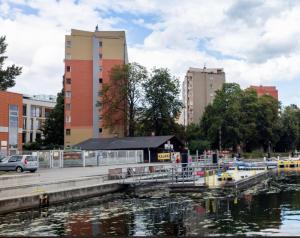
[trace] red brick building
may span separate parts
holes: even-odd
[[[2,154],[14,153],[18,150],[22,150],[22,134],[23,122],[22,118],[23,110],[23,101],[22,94],[15,93],[3,91],[0,91],[0,150]]]
[[[250,86],[250,88],[255,90],[256,91],[258,96],[268,95],[273,97],[274,99],[278,100],[278,91],[275,86],[264,86],[260,85],[262,86]]]

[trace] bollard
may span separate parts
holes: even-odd
[[[42,207],[49,206],[49,202],[48,195],[46,194],[41,194],[39,198],[40,198],[40,207]]]

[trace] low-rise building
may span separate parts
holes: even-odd
[[[14,154],[22,150],[22,145],[25,143],[30,143],[35,141],[39,138],[43,138],[41,128],[56,103],[56,96],[40,95],[29,96],[5,91],[0,91],[0,153],[5,155]]]
[[[49,115],[51,111],[54,107],[56,103],[56,97],[51,95],[35,95],[33,96],[23,95],[23,122],[22,139],[23,143],[32,143],[38,139],[42,139],[43,135],[41,129],[46,119]]]
[[[0,153],[5,155],[9,154],[13,154],[22,149],[22,129],[23,125],[22,116],[23,105],[22,98],[22,94],[15,93],[4,91],[0,91]]]

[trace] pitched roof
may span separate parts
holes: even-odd
[[[174,137],[176,138],[175,136],[171,135],[169,136],[155,136],[135,137],[113,138],[94,138],[86,140],[74,146],[84,150],[108,150],[129,149],[137,149],[152,148],[156,148],[165,143]]]

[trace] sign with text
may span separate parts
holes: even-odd
[[[158,156],[158,160],[161,161],[166,160],[170,160],[170,153],[158,153],[157,156]]]

